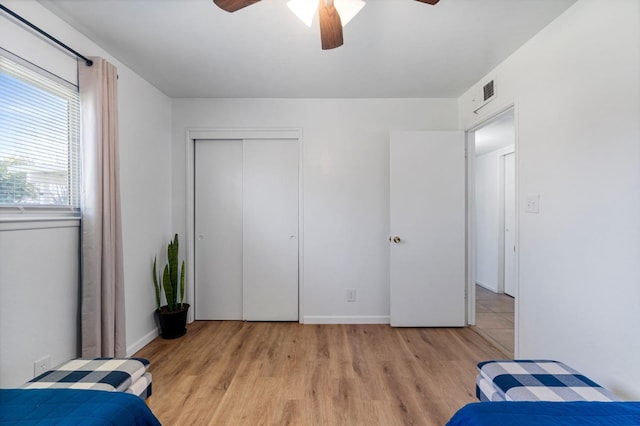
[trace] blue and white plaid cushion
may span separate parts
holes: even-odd
[[[479,384],[481,379],[489,382],[496,391],[495,396],[489,391],[487,385],[483,382],[483,393],[485,398],[493,401],[503,399],[507,401],[620,401],[609,391],[573,369],[560,362],[548,360],[495,360],[478,363],[480,373],[476,383]]]
[[[480,402],[498,402],[505,401],[504,397],[500,395],[497,388],[494,387],[491,382],[487,380],[479,373],[476,378],[476,396]]]
[[[142,358],[98,358],[94,359],[77,359],[69,361],[31,380],[21,387],[28,389],[41,388],[57,388],[88,389],[125,392],[132,384],[145,375],[149,361]]]

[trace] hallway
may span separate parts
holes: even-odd
[[[514,354],[514,298],[504,294],[497,294],[476,284],[476,324],[473,329],[496,345],[508,358],[513,358]]]

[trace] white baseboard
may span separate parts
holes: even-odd
[[[304,316],[304,324],[390,324],[390,316]]]
[[[479,281],[476,281],[476,284],[482,287],[495,293],[497,293],[497,287],[494,287]]]
[[[137,352],[152,341],[160,335],[157,329],[153,330],[131,345],[127,347],[127,356],[131,356]]]

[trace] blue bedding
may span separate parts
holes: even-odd
[[[597,425],[601,426],[614,425],[640,425],[640,402],[538,402],[519,401],[517,402],[485,402],[468,404],[459,410],[446,425],[451,426],[463,425],[468,426],[509,426],[552,425],[557,426],[574,425]]]
[[[156,426],[160,423],[142,399],[134,395],[121,392],[112,392],[93,390],[61,389],[0,389],[0,425],[19,425],[23,426],[32,425],[87,425],[114,426],[118,425],[145,426]]]

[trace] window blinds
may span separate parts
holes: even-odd
[[[57,81],[5,57],[0,55],[0,207],[39,207],[75,209],[79,207],[79,181],[80,175],[79,152],[79,96],[77,88]]]

